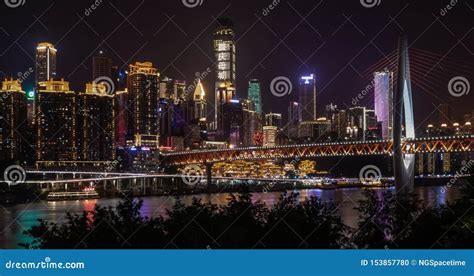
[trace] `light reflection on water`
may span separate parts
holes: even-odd
[[[19,243],[24,243],[30,241],[27,236],[23,235],[23,231],[38,223],[36,219],[44,219],[48,221],[64,222],[66,212],[77,213],[93,210],[95,204],[99,204],[103,206],[115,206],[120,199],[97,199],[95,200],[85,200],[49,202],[44,201],[7,207],[0,209],[0,248],[17,248]],[[354,208],[359,200],[363,198],[362,189],[352,188],[348,189],[327,190],[313,189],[294,191],[299,193],[298,200],[303,200],[311,196],[315,196],[325,202],[333,202],[337,206],[342,219],[345,224],[352,227],[357,226],[357,212]],[[420,199],[424,201],[427,205],[436,206],[444,204],[448,201],[451,202],[460,197],[460,190],[456,187],[449,188],[445,193],[441,192],[442,187],[436,186],[430,186],[426,187],[417,187],[416,191]],[[144,202],[141,212],[143,216],[153,217],[166,215],[166,209],[171,209],[176,200],[174,197],[160,196],[162,197],[147,197],[143,198]],[[202,199],[202,202],[209,202],[220,205],[226,204],[229,198],[228,194],[203,194],[199,195],[185,195],[179,197],[184,204],[191,204],[193,197],[198,197]],[[255,201],[259,200],[263,202],[268,206],[272,206],[276,204],[282,192],[268,192],[266,193],[254,193],[252,199]],[[380,193],[383,189],[377,189]]]

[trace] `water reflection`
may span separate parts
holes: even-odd
[[[34,203],[17,205],[0,209],[0,248],[17,248],[19,243],[26,243],[31,241],[22,232],[37,223],[37,219],[44,219],[48,221],[64,222],[66,212],[77,213],[93,210],[95,204],[99,204],[103,206],[114,206],[118,203],[119,199],[99,199],[93,200],[46,202],[38,202]],[[294,191],[299,193],[298,200],[303,200],[308,197],[315,196],[325,202],[333,202],[338,207],[338,211],[344,223],[352,227],[357,226],[357,212],[354,208],[359,200],[363,198],[362,189],[352,189],[324,190],[314,189]],[[458,188],[454,187],[443,193],[442,187],[434,186],[429,187],[420,187],[416,188],[416,192],[421,200],[430,206],[437,206],[456,199],[460,197],[460,192]],[[171,209],[177,198],[161,196],[162,197],[147,197],[143,198],[144,204],[141,211],[144,216],[153,217],[153,216],[166,215],[166,209]],[[200,195],[188,195],[180,196],[179,199],[185,204],[191,204],[193,196],[201,198],[203,202],[209,202],[220,205],[226,204],[229,198],[229,194],[202,194]],[[254,193],[252,200],[255,201],[259,200],[263,202],[268,206],[272,206],[276,204],[281,194],[280,192]],[[376,189],[381,193],[383,189]]]

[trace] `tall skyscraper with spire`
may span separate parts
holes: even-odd
[[[42,42],[44,43],[39,43],[36,49],[36,84],[56,78],[56,59],[57,51],[53,44],[46,42]]]
[[[205,120],[207,116],[207,111],[206,94],[204,90],[203,86],[200,80],[199,80],[193,95],[194,110],[193,119],[197,119],[199,121],[204,119]]]
[[[214,50],[216,63],[215,104],[215,110],[213,127],[217,132],[217,137],[222,137],[224,125],[223,118],[223,114],[222,106],[230,100],[235,98],[236,60],[235,32],[233,28],[233,24],[231,20],[227,18],[221,18],[216,21],[218,21],[218,25],[214,33]]]

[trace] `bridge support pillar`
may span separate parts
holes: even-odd
[[[410,77],[408,53],[408,47],[406,35],[402,35],[399,40],[398,57],[398,75],[397,86],[394,91],[393,104],[393,152],[394,176],[397,193],[404,192],[412,192],[414,188],[414,180],[415,158],[415,154],[404,154],[402,150],[402,134],[403,116],[404,118],[405,131],[406,133],[404,137],[414,139],[415,135],[413,112],[412,94]]]
[[[206,183],[207,187],[207,191],[210,192],[211,187],[212,183],[212,163],[205,163],[206,173],[206,178],[207,182]]]

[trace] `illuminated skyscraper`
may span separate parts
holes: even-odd
[[[285,128],[284,134],[290,139],[296,139],[298,136],[298,126],[301,120],[301,117],[300,106],[298,102],[290,102],[288,108],[288,123]]]
[[[56,78],[56,59],[57,51],[51,43],[45,42],[37,45],[36,51],[36,84]]]
[[[156,150],[159,146],[159,121],[160,117],[159,106],[159,79],[160,75],[156,68],[153,68],[152,62],[137,62],[130,66],[127,82],[129,98],[129,108],[130,112],[129,117],[128,130],[127,145],[131,147],[144,147]]]
[[[224,133],[223,138],[227,141],[230,146],[236,147],[241,146],[243,135],[243,114],[242,103],[238,100],[231,100],[223,104],[223,129]]]
[[[241,101],[242,109],[242,136],[243,134],[242,141],[242,146],[252,146],[254,141],[254,136],[258,129],[259,125],[257,121],[258,119],[257,114],[255,110],[255,105],[250,99],[246,99]]]
[[[217,127],[216,131],[218,139],[222,139],[226,140],[228,138],[225,134],[224,126],[225,124],[224,120],[225,120],[223,115],[225,111],[224,110],[224,106],[231,101],[235,99],[236,96],[234,87],[227,87],[223,86],[225,87],[219,87],[217,91],[216,98],[217,96],[218,101],[215,107],[217,114],[216,118],[217,120]]]
[[[173,99],[175,103],[181,103],[187,100],[186,97],[186,81],[182,80],[174,80],[173,83],[173,92],[172,99]]]
[[[383,71],[374,73],[374,101],[375,113],[378,121],[381,127],[381,134],[383,139],[392,139],[393,125],[393,72],[387,70]]]
[[[260,114],[262,112],[261,101],[261,88],[259,80],[255,79],[251,79],[249,82],[248,95],[248,99],[252,101],[255,105],[255,111]]]
[[[32,128],[34,124],[36,119],[36,115],[35,111],[36,111],[35,101],[36,95],[35,91],[31,91],[27,92],[27,119],[28,125],[31,129]]]
[[[115,98],[115,126],[116,146],[125,147],[127,138],[128,130],[128,119],[129,113],[128,109],[129,101],[128,102],[129,97],[128,90],[127,89],[123,90],[117,91],[116,90],[114,100]]]
[[[69,161],[77,159],[76,130],[76,99],[75,92],[70,90],[69,83],[63,80],[58,81],[51,80],[38,83],[37,104],[37,113],[36,132],[37,136],[36,151],[36,157],[38,161]]]
[[[236,62],[235,32],[233,29],[233,24],[231,20],[227,18],[220,18],[218,21],[218,25],[214,33],[214,50],[216,62],[215,104],[214,127],[217,131],[217,136],[222,136],[223,132],[222,111],[222,105],[235,97],[235,88],[236,70],[235,66]]]
[[[265,115],[265,126],[274,126],[278,128],[279,130],[281,127],[282,115],[278,113],[269,113]]]
[[[350,131],[350,137],[354,140],[366,140],[365,133],[366,135],[367,125],[366,108],[357,106],[358,107],[353,107],[348,109],[347,112],[348,120],[348,124]]]
[[[22,89],[20,80],[6,80],[5,78],[0,91],[0,160],[8,159],[13,160],[23,160],[24,147],[27,146],[23,140],[22,136],[25,136],[26,124],[25,120],[26,118],[26,98],[25,93]]]
[[[112,59],[104,55],[105,54],[101,51],[100,50],[99,55],[97,55],[92,58],[93,68],[93,79],[91,80],[95,80],[98,78],[103,77],[112,78]]]
[[[313,73],[312,75],[306,76],[301,76],[299,83],[299,102],[300,106],[299,108],[301,121],[317,121],[316,106],[316,81]]]
[[[107,87],[101,83],[87,83],[85,92],[79,94],[79,105],[81,109],[78,118],[78,132],[80,137],[79,141],[79,158],[89,161],[107,161],[115,159],[115,101],[114,96],[107,92]]]
[[[199,120],[203,119],[205,120],[207,116],[207,109],[206,94],[204,90],[203,86],[200,80],[199,80],[193,95],[194,110],[193,119],[195,119]]]

